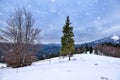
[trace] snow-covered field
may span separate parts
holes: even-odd
[[[120,58],[116,58],[100,56],[87,54],[83,54],[79,55],[78,54],[73,56],[71,61],[68,61],[68,58],[63,58],[65,59],[59,58],[54,58],[37,62],[35,63],[31,66],[20,68],[13,69],[11,68],[1,68],[0,71],[0,80],[120,80]]]

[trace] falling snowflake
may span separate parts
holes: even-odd
[[[32,5],[28,5],[28,8],[32,8]]]
[[[2,14],[4,13],[0,13],[0,16],[4,15]]]
[[[98,15],[97,19],[99,20],[100,18]]]
[[[51,0],[51,2],[54,2],[56,0]]]
[[[89,15],[88,11],[86,14],[87,15]]]

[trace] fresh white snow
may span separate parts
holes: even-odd
[[[120,39],[120,37],[115,35],[110,38],[116,41]]]
[[[0,80],[120,80],[120,58],[116,58],[101,56],[90,54],[76,54],[78,55],[74,55],[71,59],[73,60],[69,61],[68,62],[68,58],[64,58],[64,59],[61,57],[49,59],[41,61],[36,62],[31,65],[31,66],[19,68],[4,68],[0,69]]]
[[[0,63],[0,69],[3,68],[4,68],[8,65]]]

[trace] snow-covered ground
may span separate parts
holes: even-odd
[[[120,80],[120,58],[116,58],[101,56],[86,54],[78,54],[73,56],[71,61],[68,61],[68,58],[63,58],[65,59],[59,58],[54,58],[41,61],[33,63],[33,65],[26,67],[13,69],[11,68],[4,68],[0,69],[0,80]]]
[[[0,69],[3,68],[4,68],[8,65],[0,63]]]

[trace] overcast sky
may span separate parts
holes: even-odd
[[[42,29],[41,36],[41,43],[60,43],[60,39],[62,35],[62,29],[65,22],[66,16],[70,16],[70,19],[72,23],[71,26],[73,26],[74,30],[75,37],[75,42],[78,43],[82,43],[96,40],[102,38],[107,37],[113,35],[120,35],[120,0],[0,0],[0,24],[2,27],[6,25],[5,21],[7,20],[9,14],[14,11],[14,8],[18,6],[20,7],[24,7],[23,6],[31,12],[36,21],[36,25],[40,27],[37,28]]]

